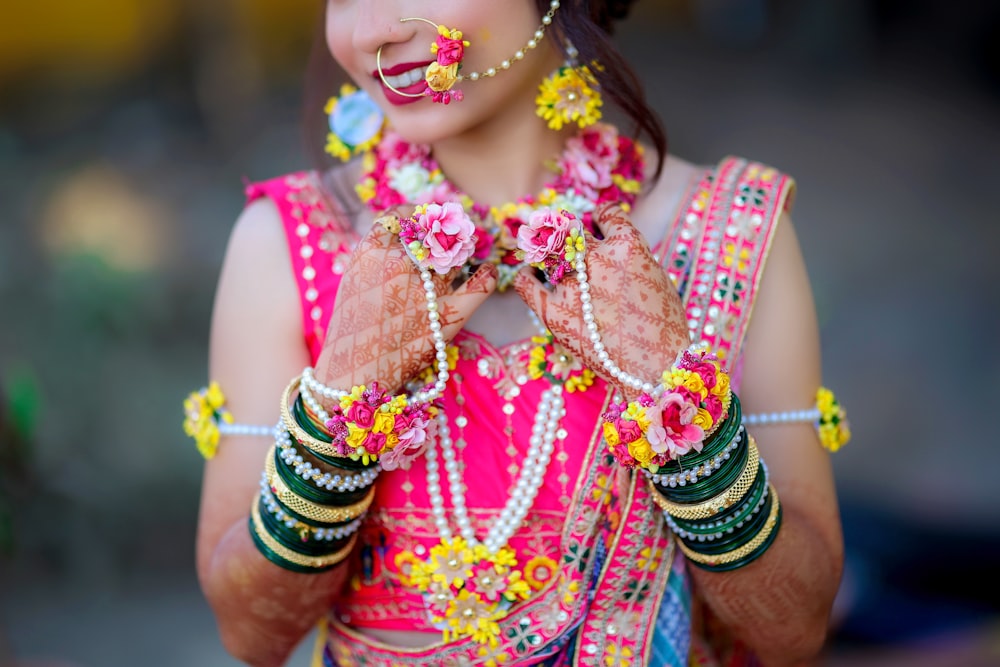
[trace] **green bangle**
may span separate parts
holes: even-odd
[[[276,452],[274,458],[275,468],[277,473],[285,484],[293,493],[314,503],[331,506],[344,506],[351,505],[359,501],[367,495],[371,487],[366,487],[352,491],[339,492],[320,489],[310,484],[294,473],[294,472]]]
[[[724,533],[721,538],[710,541],[704,541],[682,537],[683,542],[693,550],[706,555],[718,555],[741,547],[749,542],[762,530],[768,519],[774,498],[769,495],[761,510],[743,522],[742,526],[735,528],[732,533]]]
[[[292,416],[296,423],[309,435],[323,442],[331,443],[330,436],[317,427],[311,418],[305,412],[300,394],[292,405]],[[352,471],[364,470],[378,464],[374,462],[364,465],[360,459],[356,460],[349,457],[337,457],[325,455],[300,443],[299,444],[308,450],[311,455],[323,462],[341,469]]]
[[[249,531],[253,542],[258,551],[269,561],[275,565],[283,569],[299,573],[308,574],[318,573],[332,569],[333,565],[319,568],[315,568],[296,564],[282,558],[266,546],[256,532],[254,528],[252,520],[248,520]]]
[[[302,540],[299,532],[289,528],[266,510],[261,502],[257,507],[261,518],[261,525],[267,533],[284,547],[301,555],[313,557],[321,557],[337,551],[345,546],[351,535],[328,542],[319,542],[307,540]]]
[[[712,565],[691,561],[694,565],[702,569],[715,572],[723,572],[732,571],[746,566],[764,554],[774,541],[779,531],[783,515],[783,511],[779,507],[776,517],[775,523],[773,528],[759,547],[746,556],[731,563]]]
[[[698,503],[713,497],[732,484],[740,475],[745,465],[749,454],[748,437],[744,437],[743,441],[724,464],[710,476],[702,478],[694,483],[689,483],[683,486],[669,487],[657,486],[663,496],[672,502],[688,504]]]
[[[735,505],[708,519],[696,520],[691,521],[682,519],[671,518],[677,526],[687,532],[699,535],[706,535],[718,533],[750,517],[762,497],[767,486],[767,475],[758,471],[752,486],[743,503]]]

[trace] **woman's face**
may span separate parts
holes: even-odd
[[[538,85],[560,62],[560,57],[549,33],[534,51],[525,48],[540,24],[540,17],[532,0],[327,0],[326,37],[331,54],[360,88],[366,91],[385,112],[392,127],[412,142],[431,143],[465,132],[509,110],[532,107]],[[376,62],[380,45],[382,71],[393,86],[406,92],[420,92],[424,70],[435,59],[429,48],[437,35],[435,27],[421,21],[399,21],[410,17],[420,17],[464,33],[463,38],[470,42],[462,62],[461,73],[484,72],[493,66],[499,72],[495,77],[477,81],[464,80],[455,85],[464,92],[464,100],[446,105],[432,102],[429,97],[403,97],[388,89],[378,77]],[[525,50],[525,59],[516,62],[513,56],[519,50]],[[504,59],[511,62],[510,70],[500,70]]]

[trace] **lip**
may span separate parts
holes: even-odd
[[[419,102],[423,97],[412,97],[401,95],[388,87],[382,81],[377,70],[372,72],[372,76],[379,84],[387,101],[391,104],[398,106]],[[433,60],[428,61],[399,63],[381,70],[385,76],[394,76],[418,68],[426,68]],[[401,92],[413,95],[418,95],[426,89],[426,82],[418,81],[406,87],[397,89]]]

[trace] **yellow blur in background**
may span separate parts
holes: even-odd
[[[77,0],[8,0],[3,3],[0,24],[0,86],[29,78],[56,79],[63,84],[112,83],[137,72],[176,41],[187,40],[200,49],[210,46],[215,39],[230,44],[235,36],[265,62],[280,63],[300,53],[311,38],[314,21],[320,6],[317,1],[243,0]]]

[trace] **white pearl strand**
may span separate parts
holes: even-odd
[[[217,425],[220,435],[244,436],[267,437],[271,435],[273,430],[271,426],[231,423],[219,421]]]
[[[457,75],[457,81],[469,80],[476,81],[482,78],[492,78],[500,71],[509,69],[514,61],[522,60],[528,50],[535,49],[544,37],[546,28],[552,23],[554,16],[560,5],[560,0],[551,0],[549,11],[541,18],[541,24],[532,37],[523,48],[515,52],[511,59],[503,60],[498,67],[491,67],[481,73],[472,71],[468,74],[461,74]]]
[[[654,474],[643,468],[645,473],[654,484],[665,486],[675,487],[697,482],[699,476],[704,477],[710,476],[714,471],[720,469],[724,461],[729,460],[733,452],[737,449],[745,434],[745,428],[741,425],[732,441],[718,454],[703,464],[689,470],[669,475]]]
[[[492,556],[503,548],[520,527],[542,485],[551,457],[564,408],[561,386],[556,385],[542,392],[529,443],[529,448],[519,474],[514,490],[500,514],[495,519],[482,543]],[[438,417],[438,439],[451,494],[455,521],[462,537],[471,545],[479,544],[467,512],[465,484],[455,456],[454,445],[446,419],[442,413]],[[452,532],[448,521],[440,483],[440,466],[436,449],[432,444],[427,451],[427,489],[435,523],[442,541],[452,540]]]
[[[818,408],[801,410],[743,415],[743,423],[747,425],[785,424],[790,423],[810,423],[817,422],[820,418],[821,414]]]
[[[275,436],[275,443],[280,449],[279,455],[282,459],[294,472],[298,476],[315,484],[318,488],[341,493],[350,492],[370,486],[378,476],[381,469],[377,467],[367,468],[355,474],[332,474],[314,466],[303,458],[294,446],[290,434],[283,429]]]
[[[447,352],[447,345],[442,330],[436,291],[430,270],[421,268],[420,276],[425,293],[426,307],[430,324],[431,336],[434,342],[437,378],[432,388],[426,391],[415,392],[408,400],[409,404],[428,403],[438,398],[443,392],[450,376]],[[331,400],[339,400],[351,392],[331,388],[315,379],[311,366],[303,370],[300,393],[310,410],[324,423],[329,419],[329,415],[314,397],[313,392]],[[408,249],[407,254],[412,257]]]
[[[645,381],[621,369],[611,358],[604,345],[599,332],[597,323],[594,317],[585,259],[586,251],[577,254],[574,264],[580,293],[582,316],[591,342],[599,360],[610,375],[627,386],[655,397],[664,392],[662,384]]]

